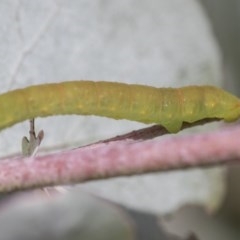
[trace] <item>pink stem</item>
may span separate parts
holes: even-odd
[[[187,168],[206,165],[207,166],[215,164],[226,163],[234,161],[240,161],[240,127],[232,127],[215,132],[198,134],[186,136],[172,135],[167,138],[163,138],[159,140],[152,140],[134,143],[114,142],[106,144],[102,143],[82,148],[54,154],[32,158],[24,158],[7,159],[0,162],[0,191],[4,192],[9,191],[54,185],[74,183],[95,179],[107,178],[119,176],[139,174],[158,171]]]

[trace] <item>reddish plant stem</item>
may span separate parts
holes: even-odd
[[[158,140],[152,140],[135,143],[114,142],[106,144],[100,144],[87,147],[39,157],[32,159],[11,159],[0,161],[0,191],[4,192],[37,187],[81,182],[89,180],[139,174],[150,172],[178,169],[200,166],[209,166],[214,164],[227,163],[234,161],[240,162],[240,127],[234,127],[210,133],[200,134],[185,136],[172,135],[171,137]]]
[[[137,130],[121,135],[111,138],[104,140],[99,141],[99,142],[88,145],[88,146],[93,145],[100,143],[107,143],[115,141],[123,141],[127,140],[140,141],[146,140],[161,136],[169,133],[163,126],[159,125],[154,125],[152,126]],[[222,119],[213,118],[211,119],[207,118],[191,123],[183,122],[183,124],[181,128],[181,130],[188,128],[189,128],[200,125],[204,125],[204,124],[216,121],[220,121]]]

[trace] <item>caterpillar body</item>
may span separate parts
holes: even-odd
[[[218,118],[227,121],[234,121],[240,117],[240,99],[223,90],[213,86],[188,86],[180,88],[159,88],[141,85],[112,82],[74,81],[69,82],[55,83],[37,85],[11,91],[0,95],[0,130],[13,125],[19,122],[29,119],[54,115],[74,114],[87,115],[95,115],[108,117],[116,119],[125,119],[142,122],[147,124],[154,123],[162,125],[170,132],[176,132],[180,130],[183,122],[187,122],[191,123],[206,118]]]

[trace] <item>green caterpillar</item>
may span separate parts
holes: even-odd
[[[183,122],[187,122],[191,123],[206,118],[214,118],[223,119],[226,121],[234,121],[240,117],[240,99],[223,90],[213,86],[190,86],[179,88],[158,88],[141,85],[111,82],[75,81],[37,85],[11,91],[0,95],[0,130],[13,125],[24,120],[55,115],[72,114],[105,116],[116,119],[125,119],[142,122],[147,124],[154,123],[162,125],[170,132],[178,132],[181,128]]]

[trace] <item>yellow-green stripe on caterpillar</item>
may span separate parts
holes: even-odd
[[[191,123],[206,118],[218,118],[227,121],[234,121],[240,117],[240,99],[223,90],[213,86],[190,86],[179,88],[159,88],[141,85],[112,82],[74,81],[55,83],[37,85],[11,91],[0,95],[0,130],[13,125],[24,120],[55,115],[74,114],[103,116],[118,119],[125,119],[142,122],[147,124],[154,123],[162,125],[170,132],[176,132],[180,130],[183,122],[187,122]]]

